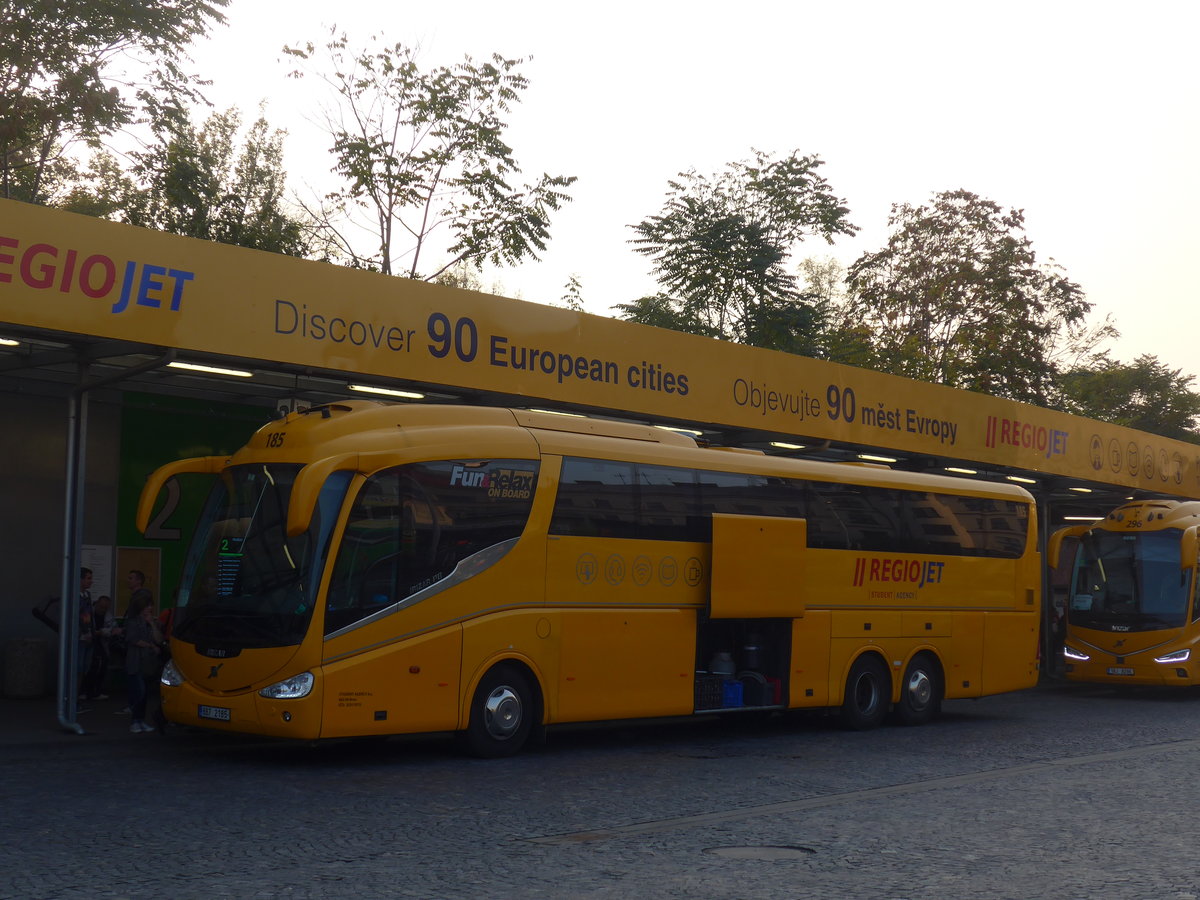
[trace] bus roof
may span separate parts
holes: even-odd
[[[1200,501],[1185,501],[1154,499],[1130,501],[1109,512],[1105,518],[1095,523],[1092,527],[1104,529],[1125,529],[1127,520],[1136,518],[1155,529],[1172,527],[1177,528],[1185,528],[1200,523]]]
[[[617,421],[507,408],[425,404],[389,404],[372,401],[348,401],[295,412],[260,429],[245,448],[230,458],[233,464],[261,459],[264,453],[276,459],[307,463],[340,454],[412,449],[422,445],[435,446],[440,453],[452,447],[458,456],[501,453],[568,455],[681,466],[699,469],[987,496],[1032,503],[1032,495],[1018,485],[891,469],[755,453],[734,453],[728,448],[703,447],[687,435],[665,429]],[[270,436],[286,429],[287,439],[281,448]]]

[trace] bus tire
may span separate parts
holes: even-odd
[[[936,661],[932,655],[927,653],[919,653],[910,662],[905,671],[901,685],[899,701],[896,708],[897,717],[903,725],[918,725],[927,723],[940,714],[944,691],[942,674]]]
[[[473,696],[465,739],[466,747],[472,755],[482,758],[496,758],[514,755],[521,750],[532,730],[534,707],[528,679],[515,665],[501,663],[489,670],[480,682]]]
[[[841,712],[841,719],[844,726],[852,730],[867,730],[880,726],[889,711],[891,692],[891,677],[888,668],[878,656],[872,653],[866,653],[854,662],[848,677]]]

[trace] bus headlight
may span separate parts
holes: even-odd
[[[1068,645],[1064,645],[1063,650],[1063,654],[1066,659],[1077,661],[1086,661],[1090,659],[1090,656],[1080,651],[1073,648]]]
[[[160,675],[160,683],[165,686],[172,687],[183,685],[185,679],[182,674],[176,666],[173,660],[168,660]]]
[[[263,688],[259,692],[260,696],[273,699],[297,699],[307,696],[311,691],[315,682],[315,678],[311,672],[305,672]]]
[[[1156,657],[1154,661],[1158,663],[1179,663],[1186,662],[1190,657],[1190,649],[1185,649],[1173,652],[1160,657]]]

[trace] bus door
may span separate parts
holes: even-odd
[[[696,710],[785,706],[794,620],[804,616],[805,562],[808,523],[800,518],[714,513],[710,593],[708,617],[698,632]]]

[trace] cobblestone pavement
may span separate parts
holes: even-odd
[[[930,726],[848,733],[824,716],[796,715],[760,722],[706,719],[552,729],[548,744],[510,760],[482,761],[461,757],[446,736],[304,747],[181,730],[161,737],[108,728],[109,737],[0,741],[0,898],[273,898],[277,897],[550,898],[981,898],[1200,898],[1193,775],[1200,767],[1200,695],[1048,684],[1021,694],[946,703],[946,716]]]

